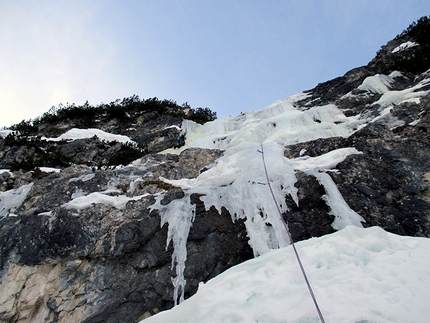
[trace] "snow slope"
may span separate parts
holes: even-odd
[[[333,234],[300,242],[296,244],[298,250],[326,322],[332,322],[425,323],[429,321],[430,311],[428,304],[430,297],[430,258],[426,256],[430,253],[430,239],[396,236],[376,227],[366,229],[349,226]],[[201,284],[197,293],[178,306],[142,321],[146,323],[165,323],[169,322],[185,323],[250,322],[273,323],[301,323],[320,322],[317,314],[294,256],[291,246],[275,250],[236,266],[219,275],[205,284]]]

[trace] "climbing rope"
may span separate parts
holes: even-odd
[[[261,153],[262,157],[265,174],[268,186],[274,202],[276,206],[280,219],[283,224],[288,236],[291,245],[293,249],[300,268],[307,285],[308,289],[313,301],[320,319],[322,323],[325,323],[325,321],[321,311],[318,305],[317,301],[310,284],[303,266],[296,248],[290,232],[287,225],[282,216],[282,214],[276,199],[270,183],[267,169],[264,154],[263,145],[261,142],[261,150],[257,150]]]

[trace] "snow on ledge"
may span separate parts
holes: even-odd
[[[2,138],[6,138],[9,134],[13,132],[13,130],[6,129],[4,130],[0,130],[0,137]]]
[[[50,141],[74,140],[91,138],[95,136],[103,140],[110,141],[115,141],[123,143],[129,142],[134,143],[128,136],[108,133],[99,129],[94,128],[84,129],[73,128],[68,131],[60,136],[56,138],[50,138],[42,137],[43,140]]]
[[[393,49],[391,53],[396,53],[407,49],[410,48],[417,46],[419,46],[419,44],[414,42],[408,41],[404,43],[403,43],[395,48]]]
[[[39,167],[39,168],[42,172],[49,173],[60,173],[61,171],[61,169],[49,167]]]
[[[62,205],[63,208],[69,209],[82,210],[89,207],[93,204],[101,204],[110,205],[120,210],[124,210],[128,202],[132,200],[139,200],[144,197],[148,195],[148,194],[132,197],[128,197],[124,195],[115,196],[111,196],[103,194],[99,192],[94,192],[88,195],[78,197]]]

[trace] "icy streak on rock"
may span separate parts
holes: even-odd
[[[357,227],[362,227],[361,222],[366,222],[363,218],[348,206],[333,180],[326,172],[314,172],[313,174],[317,179],[324,187],[326,194],[322,197],[323,199],[331,209],[330,214],[334,215],[335,219],[332,224],[332,227],[336,230],[340,230],[344,228],[349,225],[353,225]]]

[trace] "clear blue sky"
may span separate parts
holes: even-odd
[[[217,112],[219,118],[265,107],[278,100],[311,88],[319,83],[342,75],[352,68],[367,64],[382,46],[419,18],[430,13],[430,1],[426,0],[308,0],[237,0],[170,0],[115,1],[111,0],[62,1],[42,0],[0,0],[0,127],[38,116],[60,103],[84,104],[87,99],[93,106],[136,94],[143,98],[155,97],[175,100],[180,104],[187,101],[192,107],[207,107]]]

